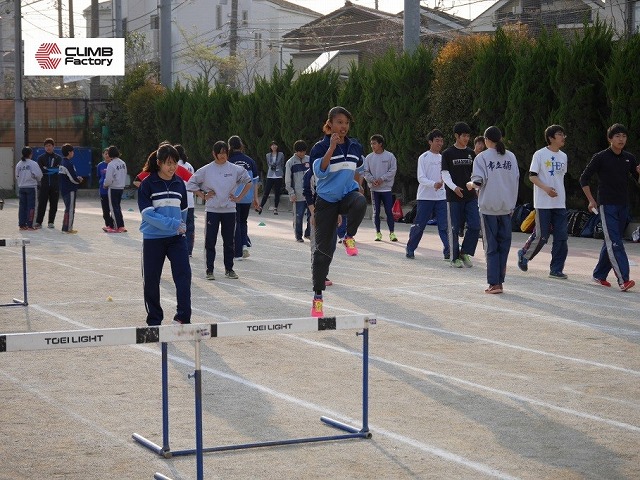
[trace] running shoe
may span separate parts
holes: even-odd
[[[318,318],[323,317],[323,299],[322,295],[314,295],[311,311],[311,316],[314,317]]]
[[[118,233],[118,230],[114,228],[110,227],[103,227],[103,230],[108,233]]]
[[[237,274],[232,269],[230,270],[226,270],[225,273],[225,278],[233,279],[237,279],[239,278]]]
[[[463,268],[464,265],[461,259],[459,258],[452,261],[451,262],[451,267],[456,268]]]
[[[406,250],[406,258],[410,259],[414,259],[415,257],[415,255],[413,251]]]
[[[399,241],[398,240],[396,234],[393,232],[391,232],[390,235],[390,241],[395,242]]]
[[[593,282],[599,285],[606,287],[611,287],[611,283],[609,282],[605,279],[600,279],[593,277]]]
[[[247,248],[244,248],[242,251],[242,258],[248,258],[250,256],[250,252],[249,251]]]
[[[117,229],[117,233],[126,233],[127,231],[128,230],[124,227],[120,227]]]
[[[518,258],[518,262],[517,264],[519,269],[526,272],[528,269],[528,260],[524,255],[524,251],[525,250],[521,249],[517,251]]]
[[[382,236],[381,232],[377,232],[375,237],[375,241],[380,241],[382,240]]]
[[[54,223],[48,223],[48,228],[52,229],[55,228],[54,225]]]
[[[273,213],[275,215],[279,215],[278,212],[277,208],[274,208]]]
[[[495,285],[490,285],[486,290],[485,288],[485,293],[490,294],[498,294],[503,293],[503,289],[501,285],[497,284]]]
[[[326,278],[325,279],[325,286],[332,286],[333,284],[333,283],[330,279]]]
[[[461,254],[460,257],[460,259],[465,267],[470,268],[473,266],[472,259],[471,261],[471,256],[467,254]]]
[[[215,277],[213,271],[209,272],[206,272],[206,279],[209,280],[215,280]]]
[[[351,237],[345,237],[343,243],[344,243],[347,255],[351,256],[355,256],[358,255],[358,249],[357,249],[355,240]]]
[[[635,281],[631,280],[629,280],[625,282],[621,284],[620,283],[620,287],[621,291],[626,291],[630,289],[635,286]]]
[[[551,271],[549,274],[549,278],[562,279],[567,279],[568,277],[567,275],[562,272],[557,272]]]

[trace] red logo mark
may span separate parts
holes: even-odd
[[[42,69],[56,69],[60,62],[62,58],[51,58],[51,54],[61,54],[61,51],[56,43],[43,43],[38,49],[35,55],[36,60]]]

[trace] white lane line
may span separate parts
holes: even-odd
[[[388,437],[398,442],[406,444],[447,461],[458,464],[486,475],[502,479],[509,480],[517,478],[486,465],[434,446],[423,443],[411,438],[370,424],[370,429],[374,434]],[[336,411],[329,410],[319,405],[290,395],[253,382],[239,376],[201,365],[201,370],[224,379],[229,380],[300,407],[332,417],[340,421],[354,425],[358,425],[360,421],[344,415]],[[196,367],[193,362],[184,358],[169,354],[168,358],[172,361],[192,368]],[[161,351],[141,345],[137,345],[132,347],[157,356],[161,356]]]
[[[369,355],[370,362],[375,361],[406,370],[415,372],[429,377],[433,377],[452,382],[461,384],[472,388],[489,392],[493,394],[503,396],[519,402],[527,403],[581,418],[587,419],[636,433],[640,433],[640,427],[622,422],[579,411],[574,409],[559,406],[533,398],[479,384],[460,378],[428,370],[379,357]],[[361,353],[311,340],[290,335],[286,336],[308,344],[352,355],[362,357]]]
[[[454,336],[503,347],[534,354],[570,361],[576,363],[598,367],[617,371],[636,376],[640,376],[640,371],[626,368],[610,364],[574,357],[567,356],[504,342],[483,337],[461,333],[435,327],[430,327],[403,321],[377,316],[377,319],[386,322],[400,325],[406,327],[429,331],[450,336]]]
[[[403,288],[393,288],[389,291],[396,291],[405,295],[411,295],[440,302],[446,302],[450,304],[461,305],[472,307],[476,310],[484,310],[493,311],[501,313],[507,313],[511,315],[521,316],[523,311],[504,307],[497,307],[479,303],[474,301],[468,301],[449,298],[445,300],[442,296],[432,295],[422,292],[416,292]],[[527,316],[537,318],[552,323],[566,323],[570,325],[585,328],[595,329],[614,333],[619,335],[636,336],[640,336],[640,330],[633,330],[624,328],[578,321],[568,319],[561,317],[548,314],[539,314],[531,312],[527,312]]]

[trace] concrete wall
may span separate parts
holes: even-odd
[[[0,191],[4,195],[14,195],[15,189],[15,174],[14,149],[10,147],[0,147]]]

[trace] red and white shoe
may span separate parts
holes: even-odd
[[[592,279],[595,284],[600,285],[606,287],[611,287],[611,283],[609,282],[605,279],[600,279],[593,277],[593,279]]]
[[[351,256],[355,256],[358,255],[358,250],[356,246],[356,243],[353,237],[345,237],[343,243],[344,244],[347,255]]]
[[[619,285],[622,292],[623,291],[627,291],[635,286],[635,281],[633,280],[629,280]]]

